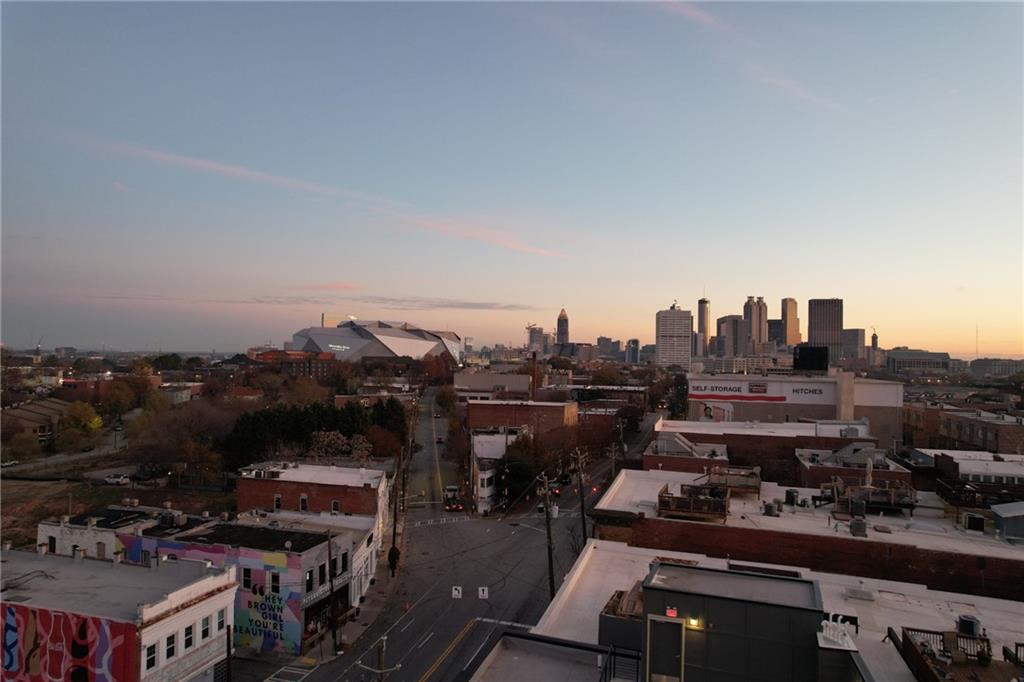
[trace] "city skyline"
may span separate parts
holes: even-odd
[[[763,295],[773,320],[781,297],[797,298],[804,330],[809,298],[842,297],[846,326],[878,330],[883,348],[901,344],[974,358],[977,327],[980,356],[1022,357],[1020,4],[685,4],[664,5],[100,5],[10,4],[4,6],[3,343],[158,349],[243,348],[269,339],[279,343],[321,318],[402,319],[476,338],[476,345],[523,342],[526,322],[552,329],[559,308],[570,312],[573,340],[592,342],[600,335],[654,342],[653,314],[676,298],[690,311],[704,292],[718,317],[740,313],[747,294]]]

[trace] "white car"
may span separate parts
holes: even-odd
[[[126,485],[130,484],[130,479],[128,475],[122,473],[120,474],[113,474],[104,478],[104,483],[111,485]]]

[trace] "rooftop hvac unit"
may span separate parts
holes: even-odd
[[[865,519],[861,518],[855,518],[850,521],[850,529],[851,535],[859,537],[867,537],[867,527]]]
[[[957,621],[957,633],[975,637],[980,637],[982,629],[979,620],[976,616],[968,615],[959,615]]]
[[[764,515],[767,516],[777,517],[779,515],[778,510],[774,502],[766,502],[764,505]]]

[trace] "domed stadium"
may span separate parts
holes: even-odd
[[[360,361],[364,359],[410,357],[417,360],[448,354],[457,362],[461,360],[461,339],[456,333],[448,331],[429,331],[406,322],[366,321],[350,321],[341,322],[337,327],[311,327],[295,332],[289,350],[333,353],[336,359],[346,361]]]

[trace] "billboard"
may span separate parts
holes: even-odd
[[[836,401],[836,386],[834,381],[787,381],[767,379],[750,380],[744,379],[710,379],[692,378],[689,385],[689,400],[732,402],[751,402],[834,405]]]

